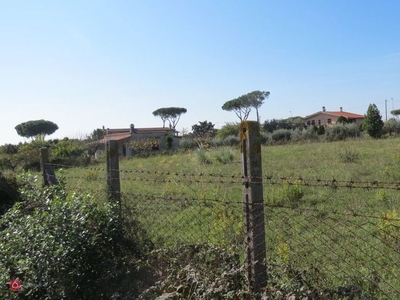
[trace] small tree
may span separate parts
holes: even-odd
[[[193,142],[197,144],[199,148],[203,148],[204,144],[209,144],[212,138],[214,138],[216,133],[216,129],[214,129],[215,124],[210,123],[212,122],[207,122],[207,119],[206,121],[200,122],[199,123],[192,126],[192,133],[189,135]]]
[[[239,126],[240,124],[236,122],[226,122],[221,128],[217,130],[216,137],[220,139],[224,139],[228,137],[229,136],[239,136]]]
[[[165,127],[165,122],[169,120],[169,127],[175,129],[178,122],[179,122],[181,115],[187,112],[187,108],[175,107],[167,107],[165,108],[160,108],[154,111],[153,110],[153,115],[162,119],[163,123],[163,127]]]
[[[400,109],[394,109],[396,110],[392,110],[391,113],[394,117],[395,116],[398,120],[399,119],[400,111]]]
[[[41,119],[42,120],[33,120],[25,122],[18,124],[15,128],[18,134],[19,135],[23,137],[31,138],[35,137],[35,139],[40,139],[44,140],[45,135],[50,135],[56,131],[57,129],[58,131],[58,125],[50,121],[45,120]]]
[[[105,130],[103,129],[97,128],[99,129],[94,129],[92,133],[88,136],[88,139],[92,141],[95,141],[103,139],[105,134]]]
[[[338,123],[344,124],[348,124],[349,122],[348,123],[348,118],[347,118],[343,116],[339,116],[336,122],[336,123],[340,124]]]
[[[199,137],[214,137],[216,132],[216,129],[214,129],[215,124],[210,123],[212,122],[207,122],[207,120],[202,122],[199,121],[199,124],[194,124],[192,127],[192,134]]]
[[[379,110],[375,104],[370,104],[368,108],[367,113],[365,116],[363,124],[363,128],[371,137],[375,138],[379,138],[383,135],[382,134],[384,124],[383,120]]]
[[[245,121],[250,113],[252,108],[255,108],[257,113],[257,120],[259,121],[258,109],[263,103],[265,99],[269,96],[270,92],[253,91],[247,94],[241,96],[235,99],[225,102],[221,109],[228,111],[234,111],[241,121]]]

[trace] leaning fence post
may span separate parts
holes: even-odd
[[[108,199],[112,201],[120,203],[120,184],[119,165],[119,161],[118,146],[117,142],[113,140],[109,140],[106,144],[107,156],[107,177]]]
[[[44,148],[40,148],[40,167],[42,175],[42,186],[55,185],[59,184],[53,169],[49,164],[49,149],[45,147]]]
[[[242,175],[243,181],[242,196],[244,207],[244,218],[246,234],[245,239],[246,250],[245,257],[245,261],[248,279],[249,290],[255,293],[260,293],[267,283],[266,258],[265,226],[264,217],[261,154],[260,131],[258,122],[252,121],[245,121],[240,124],[240,134],[242,161]]]

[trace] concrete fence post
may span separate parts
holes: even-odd
[[[55,174],[54,169],[50,166],[49,161],[49,148],[43,147],[44,148],[40,148],[40,165],[42,177],[42,186],[55,185],[59,184]]]
[[[256,294],[260,294],[262,290],[267,284],[266,257],[265,224],[262,177],[261,151],[260,132],[259,123],[254,121],[245,121],[240,124],[240,133],[242,164],[242,196],[244,208],[245,236],[245,244],[246,248],[245,259],[247,274],[249,282],[249,290]]]
[[[109,140],[106,144],[107,160],[107,177],[108,199],[111,201],[120,203],[120,180],[119,163],[119,159],[118,146],[117,142],[113,140]]]

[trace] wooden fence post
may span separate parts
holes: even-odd
[[[242,196],[244,207],[244,218],[246,234],[245,240],[246,250],[245,259],[247,274],[249,282],[249,290],[256,294],[260,294],[262,290],[267,284],[266,257],[265,227],[262,176],[261,151],[260,132],[259,123],[254,121],[245,121],[240,124],[240,135],[242,159],[242,175],[243,181]]]
[[[49,164],[49,149],[44,147],[45,148],[40,148],[40,165],[42,176],[42,186],[55,185],[59,184],[59,183],[55,175],[55,173],[53,169]]]
[[[110,201],[115,201],[120,203],[120,182],[119,165],[119,161],[118,146],[117,142],[113,140],[109,140],[106,144],[107,156],[107,177],[108,197]]]

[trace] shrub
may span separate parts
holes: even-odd
[[[238,137],[239,135],[239,125],[241,125],[237,122],[227,122],[227,123],[217,130],[216,137],[221,139],[225,139],[229,136],[233,136],[231,135]]]
[[[72,165],[81,165],[85,163],[86,157],[86,149],[82,142],[78,140],[65,139],[58,142],[54,144],[52,144],[50,153],[52,162],[57,164]]]
[[[389,247],[399,252],[400,246],[400,233],[399,235],[400,219],[396,211],[397,210],[390,210],[383,214],[382,219],[379,219],[378,226],[381,241]]]
[[[192,139],[186,138],[182,138],[180,142],[180,149],[186,150],[193,149],[197,147],[196,143],[194,143]]]
[[[140,245],[131,245],[124,237],[124,231],[117,210],[117,206],[107,203],[102,203],[89,194],[67,193],[62,185],[43,189],[39,189],[30,176],[25,175],[21,177],[24,184],[21,192],[24,202],[20,202],[4,215],[0,222],[1,229],[0,236],[0,281],[4,283],[12,279],[18,278],[25,288],[11,295],[9,290],[1,289],[0,294],[1,299],[45,299],[110,299],[117,293],[128,293],[136,290],[138,281],[131,278],[137,275],[126,256],[139,258],[142,254]],[[125,278],[130,279],[129,285],[125,283]]]
[[[335,124],[334,126],[326,128],[326,139],[329,141],[345,140],[349,138],[356,138],[361,136],[360,126],[354,123],[350,123],[352,124]]]
[[[313,141],[318,140],[318,135],[312,127],[310,127],[306,129],[296,129],[292,132],[291,136],[291,140],[294,142],[303,141]]]
[[[208,244],[200,244],[183,246],[178,249],[166,249],[157,251],[153,253],[148,261],[151,268],[160,276],[155,284],[140,295],[138,299],[145,300],[162,299],[157,297],[163,295],[163,299],[238,299],[252,299],[245,287],[246,282],[243,268],[241,268],[239,255]]]
[[[223,141],[223,144],[227,146],[236,146],[240,145],[240,138],[238,136],[230,135],[226,137],[225,137]]]
[[[273,130],[271,137],[272,142],[278,144],[283,144],[289,141],[290,141],[291,135],[293,131],[288,129],[279,129],[274,131]]]
[[[345,149],[347,150],[341,151],[339,155],[340,159],[343,163],[352,163],[356,162],[359,158],[359,156],[357,152],[349,150]]]
[[[232,162],[234,158],[235,153],[232,148],[228,148],[224,147],[226,148],[222,148],[214,150],[211,153],[212,158],[213,158],[220,163],[225,164]]]

